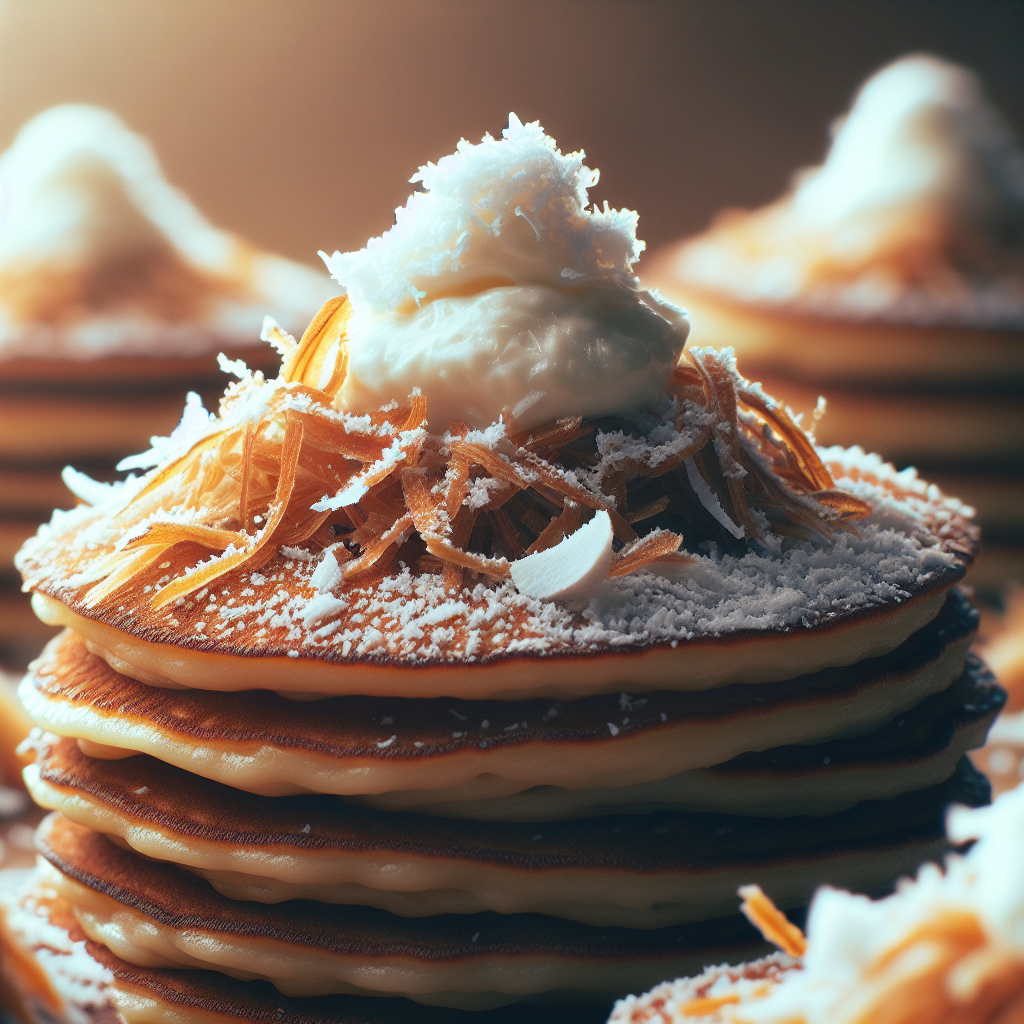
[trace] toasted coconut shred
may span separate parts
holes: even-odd
[[[963,506],[858,450],[819,450],[788,411],[738,373],[731,352],[691,348],[677,361],[686,337],[685,314],[640,288],[628,268],[639,253],[634,214],[585,210],[586,185],[596,179],[575,154],[564,158],[539,128],[512,119],[502,141],[486,138],[420,173],[434,191],[414,195],[391,232],[417,260],[397,259],[385,234],[361,253],[331,257],[350,294],[328,301],[298,342],[269,319],[262,335],[282,356],[281,374],[271,381],[222,356],[222,367],[236,376],[212,417],[191,394],[179,429],[121,465],[146,474],[106,486],[68,469],[64,479],[84,504],[54,516],[17,558],[26,584],[112,625],[203,650],[244,637],[247,653],[298,657],[470,661],[524,652],[540,654],[676,642],[696,635],[814,624],[872,606],[902,601],[931,582],[958,577],[973,540]],[[496,416],[456,400],[445,381],[453,359],[448,328],[431,333],[423,324],[465,315],[449,304],[507,297],[514,308],[528,287],[533,328],[502,339],[503,351],[487,361],[488,387],[509,397]],[[601,512],[611,520],[614,550],[606,578],[569,601],[544,600],[515,588],[512,564],[559,545]],[[615,325],[639,310],[637,350],[586,316],[537,343],[551,293],[556,313],[568,293],[590,310],[609,307]],[[394,398],[407,370],[374,377],[376,353],[388,351],[398,328],[412,330],[423,383]],[[453,237],[427,239],[444,257],[429,261],[413,213],[431,202],[442,204]],[[538,400],[552,362],[579,374],[589,405],[575,405],[564,375]],[[607,382],[619,360],[630,368],[630,405]],[[490,188],[467,189],[446,161],[460,161]],[[370,393],[388,399],[372,411],[353,402]],[[538,422],[538,408],[570,412]]]

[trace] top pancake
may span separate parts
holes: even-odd
[[[700,690],[736,682],[768,682],[891,651],[938,612],[945,592],[962,577],[978,548],[977,532],[956,506],[854,450],[831,452],[835,476],[874,495],[879,511],[858,527],[860,540],[844,533],[830,548],[704,558],[681,582],[646,573],[610,581],[608,601],[583,609],[521,595],[510,583],[480,583],[452,595],[439,574],[414,574],[407,568],[346,592],[348,600],[323,620],[308,615],[319,595],[312,583],[316,555],[281,550],[257,572],[235,572],[168,608],[153,612],[147,600],[159,573],[166,577],[174,564],[156,567],[125,586],[118,602],[88,609],[89,585],[74,585],[90,541],[88,506],[71,513],[79,524],[70,531],[41,532],[22,552],[21,567],[39,616],[49,624],[71,626],[120,672],[153,684],[228,690],[263,688],[296,694],[520,699],[532,697],[571,699],[589,694],[662,689]],[[899,518],[901,513],[932,529],[924,545]]]

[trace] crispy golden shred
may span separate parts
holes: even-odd
[[[773,943],[789,956],[800,959],[807,950],[807,942],[802,930],[788,920],[758,885],[743,885],[738,891],[742,900],[741,911],[769,942]]]
[[[725,358],[709,350],[689,351],[668,384],[677,430],[687,442],[662,458],[628,420],[566,418],[524,432],[507,416],[505,430],[482,435],[455,421],[443,437],[426,432],[426,399],[415,392],[403,408],[390,407],[356,417],[334,406],[347,372],[346,327],[351,310],[345,296],[328,301],[298,342],[276,327],[267,336],[283,357],[280,380],[267,384],[259,374],[227,389],[217,422],[187,452],[152,471],[137,494],[111,518],[122,539],[89,573],[95,583],[85,598],[87,607],[100,605],[141,574],[172,566],[151,593],[156,611],[232,572],[258,570],[286,546],[331,550],[339,564],[341,587],[382,579],[398,558],[417,571],[442,573],[446,587],[458,588],[474,578],[506,579],[513,560],[557,544],[601,509],[611,516],[617,548],[610,577],[693,562],[682,543],[709,540],[735,547],[689,484],[683,464],[690,458],[725,512],[745,530],[745,542],[763,543],[767,531],[801,540],[828,539],[871,511],[864,502],[838,489],[810,440],[787,412],[737,375]],[[612,458],[601,457],[597,441],[601,431],[622,431],[638,444]]]

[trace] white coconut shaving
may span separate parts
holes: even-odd
[[[31,357],[86,359],[112,355],[192,356],[256,342],[265,313],[271,313],[291,331],[301,332],[323,302],[339,291],[325,275],[303,265],[256,250],[229,232],[214,227],[181,192],[166,181],[150,145],[108,110],[84,105],[63,105],[49,109],[25,124],[0,162],[0,358]],[[125,284],[124,270],[148,261],[183,268],[198,293],[183,303],[192,313],[172,316],[158,292],[160,275],[141,275]],[[96,295],[95,281],[115,277],[118,285]],[[46,296],[45,311],[38,310],[33,294]],[[52,309],[54,293],[68,306]]]
[[[588,523],[550,548],[527,555],[513,562],[511,566],[511,579],[521,594],[544,600],[569,600],[589,598],[605,579],[612,562],[613,530],[609,514],[601,509]]]
[[[588,207],[588,192],[598,175],[583,164],[583,152],[563,155],[537,122],[524,125],[513,113],[500,140],[487,135],[478,146],[462,140],[455,153],[423,168],[410,180],[423,184],[396,213],[396,225],[358,252],[323,256],[333,275],[348,291],[353,313],[347,325],[349,370],[338,404],[352,410],[375,408],[392,400],[403,401],[415,385],[427,395],[430,428],[441,433],[453,419],[482,427],[498,420],[503,409],[514,409],[517,422],[525,428],[566,415],[594,416],[663,405],[665,384],[684,345],[689,326],[685,313],[655,293],[642,291],[631,268],[644,246],[636,237],[637,215],[631,211]]]

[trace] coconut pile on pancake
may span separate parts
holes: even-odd
[[[207,394],[221,391],[215,355],[222,350],[241,352],[269,369],[272,364],[254,343],[265,314],[271,313],[292,330],[301,329],[336,288],[325,274],[270,254],[210,224],[182,193],[167,183],[149,144],[105,109],[68,104],[47,110],[26,124],[0,159],[0,182],[4,198],[0,216],[0,557],[9,575],[12,556],[53,507],[75,503],[60,480],[60,469],[69,461],[111,474],[117,460],[138,451],[152,434],[167,434],[179,418],[181,393],[190,387]],[[0,640],[17,640],[33,627],[13,592],[2,595]]]
[[[789,193],[758,211],[724,211],[704,234],[682,241],[656,259],[646,279],[692,310],[696,344],[735,347],[744,367],[797,409],[812,410],[821,394],[828,400],[825,414],[815,428],[822,442],[868,445],[901,465],[914,464],[976,506],[990,545],[975,581],[995,590],[999,581],[1024,574],[1023,480],[1024,426],[1017,407],[1024,380],[1024,191],[1019,170],[1024,152],[1012,129],[990,105],[974,73],[930,55],[905,56],[875,73],[859,90],[848,113],[834,124],[831,146],[823,165],[798,172]]]
[[[69,472],[83,504],[54,516],[18,558],[39,616],[66,629],[22,682],[22,699],[37,725],[26,780],[36,801],[55,812],[37,835],[43,863],[23,894],[21,921],[55,915],[68,942],[79,927],[125,1021],[144,1020],[143,1005],[204,1006],[212,1019],[259,1019],[286,996],[309,1013],[363,1014],[365,997],[486,1012],[522,1000],[596,1005],[692,966],[758,955],[760,939],[732,909],[735,885],[758,878],[783,907],[801,907],[821,881],[878,891],[946,847],[941,818],[949,802],[987,803],[989,787],[962,756],[980,743],[1005,698],[981,663],[966,656],[978,617],[955,587],[977,550],[977,532],[956,500],[858,450],[818,450],[786,409],[740,375],[729,352],[685,352],[686,314],[637,284],[635,214],[586,206],[594,172],[513,116],[506,132],[420,170],[422,183],[385,236],[329,262],[348,294],[327,304],[298,341],[270,322],[263,333],[283,356],[276,379],[225,360],[235,377],[214,417],[191,399],[179,428],[135,461],[144,474],[110,486]]]
[[[929,863],[912,880],[903,880],[895,894],[877,902],[829,888],[818,893],[810,909],[806,941],[756,887],[743,888],[744,912],[783,952],[745,965],[712,967],[699,976],[663,984],[644,996],[628,998],[617,1004],[608,1024],[672,1024],[677,1021],[717,1024],[863,1024],[883,1020],[898,1024],[935,1024],[960,1021],[982,1024],[1011,1024],[1024,1018],[1024,888],[1020,844],[1024,829],[1024,786],[1002,794],[989,809],[954,808],[949,817],[949,839],[958,844],[975,841],[967,853],[948,856],[944,871]]]

